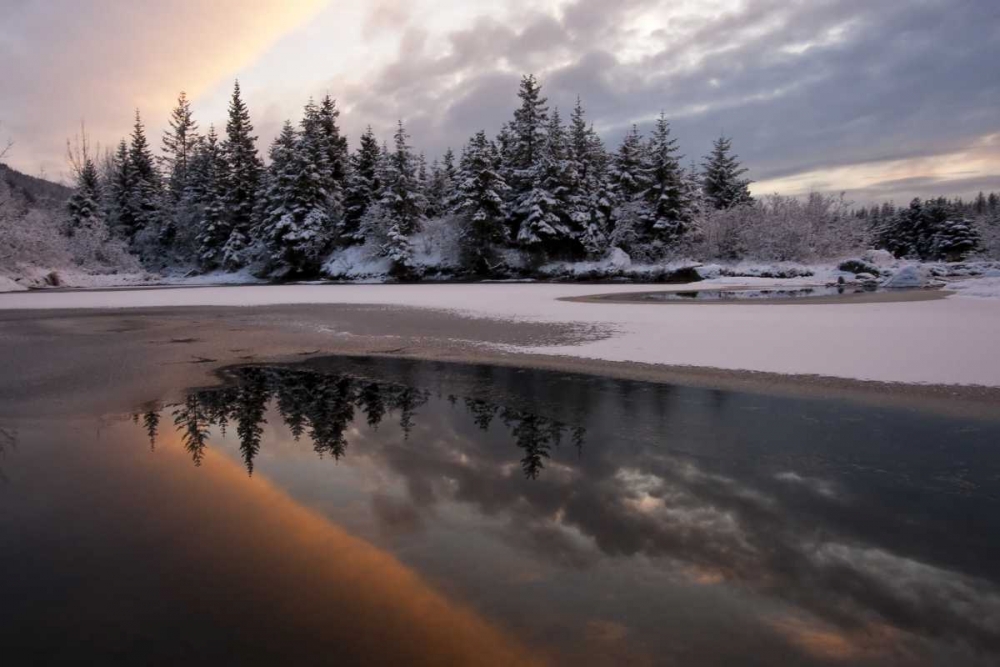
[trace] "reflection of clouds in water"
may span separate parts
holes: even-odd
[[[447,505],[476,510],[480,531],[486,525],[519,553],[531,553],[540,565],[571,568],[628,567],[627,558],[639,557],[679,579],[698,586],[728,584],[797,610],[795,614],[771,617],[767,626],[809,654],[826,658],[854,659],[898,645],[927,644],[919,635],[994,649],[1000,647],[1000,594],[992,580],[904,555],[921,533],[919,512],[904,526],[897,515],[880,511],[878,493],[866,496],[861,488],[782,465],[769,471],[758,465],[723,469],[720,458],[679,454],[662,446],[663,435],[629,440],[613,429],[621,425],[662,423],[669,442],[684,424],[683,414],[671,413],[663,394],[640,395],[640,401],[600,407],[605,411],[567,424],[522,409],[507,408],[481,400],[449,401],[389,383],[377,392],[370,383],[360,394],[339,383],[337,390],[318,393],[342,404],[297,410],[289,388],[277,392],[285,415],[307,414],[303,432],[326,434],[338,447],[319,449],[356,462],[378,480],[370,507],[383,531],[407,534],[432,524],[432,513]],[[578,422],[591,426],[591,445],[581,456],[565,437]],[[731,428],[726,402],[714,401],[714,420],[696,422],[700,430]],[[370,415],[393,417],[376,432]],[[829,422],[802,420],[807,428],[826,429]],[[235,402],[254,393],[245,391],[230,393]],[[345,408],[344,401],[361,406],[361,415]],[[256,414],[238,407],[221,414]],[[575,406],[596,398],[574,395]],[[894,546],[902,529],[908,539]],[[527,581],[541,580],[537,570]],[[747,414],[745,405],[731,408]]]
[[[828,481],[816,478],[808,477],[804,477],[792,471],[788,471],[775,474],[775,479],[793,484],[799,484],[817,494],[829,498],[837,498],[838,496],[833,484]]]
[[[617,461],[620,466],[562,464],[573,472],[539,478],[537,483],[512,486],[506,483],[514,464],[493,464],[491,456],[509,457],[509,450],[482,446],[464,438],[466,464],[450,468],[445,457],[434,463],[435,449],[421,451],[419,464],[394,449],[383,452],[401,476],[444,475],[453,482],[437,502],[453,501],[476,504],[484,513],[509,515],[504,539],[519,548],[530,548],[540,560],[565,566],[592,567],[603,559],[638,556],[653,558],[660,566],[681,571],[693,584],[712,585],[728,582],[789,603],[817,621],[776,621],[775,630],[809,653],[825,659],[851,659],[882,653],[898,643],[920,642],[913,634],[968,642],[972,645],[996,649],[1000,640],[1000,598],[994,583],[911,560],[887,551],[853,547],[833,541],[838,528],[819,541],[829,527],[804,523],[816,517],[799,516],[789,499],[737,479],[703,470],[690,460],[638,453],[634,461]],[[832,482],[788,471],[771,476],[781,483],[804,487],[822,501],[841,503]],[[591,455],[604,456],[611,452],[590,450]]]

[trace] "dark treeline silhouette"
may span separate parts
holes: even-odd
[[[406,440],[413,433],[417,412],[431,397],[430,392],[405,385],[340,374],[325,374],[307,370],[272,367],[243,367],[234,371],[231,383],[221,387],[190,392],[184,402],[171,408],[175,426],[181,434],[183,443],[196,465],[200,465],[214,427],[223,436],[234,425],[245,466],[251,475],[262,444],[263,427],[269,405],[273,402],[284,423],[297,442],[305,435],[320,456],[328,455],[339,461],[348,449],[347,431],[357,418],[376,430],[385,418],[395,416]],[[452,405],[462,404],[480,429],[487,432],[499,422],[506,427],[523,454],[520,463],[526,478],[537,479],[554,447],[559,445],[567,432],[575,449],[581,452],[586,430],[524,410],[502,406],[479,399],[448,397]],[[136,424],[141,424],[154,447],[163,410],[159,406],[151,405],[132,416]]]

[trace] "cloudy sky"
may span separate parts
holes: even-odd
[[[0,141],[16,141],[8,161],[28,173],[65,177],[65,142],[84,120],[92,140],[108,146],[129,131],[134,107],[140,108],[152,134],[159,135],[179,90],[187,91],[202,126],[224,123],[226,101],[234,79],[240,78],[264,149],[285,118],[296,118],[307,97],[330,92],[344,109],[343,125],[353,140],[368,123],[386,137],[397,118],[404,118],[416,147],[433,156],[482,128],[494,133],[513,110],[519,75],[532,71],[541,79],[551,104],[567,111],[579,93],[596,125],[612,148],[632,122],[645,126],[664,109],[688,158],[701,156],[721,131],[735,138],[734,146],[751,169],[755,192],[803,193],[811,189],[845,191],[856,201],[1000,189],[1000,2],[989,0],[547,0],[375,0],[360,3],[337,0],[0,0]]]

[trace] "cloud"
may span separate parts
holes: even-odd
[[[453,30],[443,37],[452,47],[445,55],[402,47],[398,58],[348,95],[362,109],[379,108],[378,127],[384,132],[390,116],[411,119],[416,143],[433,154],[459,142],[480,126],[494,132],[515,106],[516,75],[532,70],[540,74],[552,106],[570,107],[578,93],[613,146],[632,121],[645,128],[662,108],[671,118],[685,153],[697,159],[721,131],[736,137],[736,146],[752,170],[751,176],[788,192],[802,189],[780,179],[876,162],[911,160],[910,171],[926,170],[936,156],[963,152],[1000,128],[1000,120],[993,111],[1000,102],[1000,81],[983,76],[1000,57],[1000,41],[994,26],[1000,19],[1000,5],[982,0],[924,2],[919,5],[846,1],[800,4],[755,0],[731,8],[722,2],[714,13],[681,10],[673,15],[664,3],[634,0],[613,5],[582,0],[564,5],[561,12],[529,14],[512,22],[483,21]],[[841,173],[810,182],[828,189],[865,188],[878,183],[878,177],[863,185]],[[935,184],[946,189],[960,185],[942,176]],[[994,144],[988,151],[995,159],[1000,151]]]
[[[5,93],[0,114],[19,143],[15,164],[50,164],[79,117],[86,117],[96,133],[126,130],[131,105],[149,106],[151,126],[161,126],[177,90],[208,91],[197,107],[210,120],[221,120],[229,78],[242,71],[263,144],[271,139],[285,117],[296,117],[308,96],[330,92],[343,105],[345,130],[355,139],[368,123],[387,138],[399,117],[406,121],[416,147],[433,155],[460,145],[479,128],[495,133],[513,111],[518,76],[529,71],[540,75],[551,104],[567,110],[580,94],[591,118],[613,148],[633,121],[646,130],[660,110],[666,111],[688,159],[700,159],[720,132],[735,136],[735,146],[763,188],[797,193],[805,187],[858,190],[859,199],[876,196],[902,177],[897,173],[880,174],[864,165],[908,162],[906,178],[934,177],[927,186],[967,195],[967,176],[928,172],[935,158],[971,151],[983,138],[1000,132],[1000,80],[992,75],[1000,58],[1000,6],[992,0],[929,0],[919,3],[874,3],[864,0],[826,0],[792,3],[776,0],[651,0],[467,3],[451,0],[384,1],[361,9],[304,1],[282,12],[276,0],[239,12],[226,11],[235,0],[209,4],[171,0],[140,11],[109,1],[103,14],[70,2],[15,5],[14,18],[0,27],[0,55],[25,65],[0,74]],[[994,164],[976,174],[980,181],[999,174]],[[986,149],[995,161],[1000,149],[995,143]]]
[[[92,135],[106,144],[127,132],[134,107],[142,107],[155,142],[179,91],[184,90],[193,98],[220,80],[227,80],[281,36],[308,19],[325,4],[325,0],[263,0],[249,4],[238,0],[160,0],[143,4],[98,0],[84,2],[56,0],[43,3],[19,2],[5,8],[0,31],[0,61],[9,64],[0,69],[0,117],[19,145],[10,162],[34,172],[41,168],[54,177],[64,170],[65,139],[85,120]]]

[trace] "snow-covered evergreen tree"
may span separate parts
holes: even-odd
[[[646,206],[642,198],[643,193],[647,190],[649,183],[646,167],[646,148],[641,134],[637,126],[633,125],[623,138],[622,142],[611,160],[609,171],[610,190],[613,198],[613,206],[608,244],[627,250],[635,256],[646,256],[645,220]]]
[[[214,270],[222,265],[224,247],[231,234],[231,223],[226,213],[227,197],[227,163],[214,126],[210,125],[208,134],[199,140],[189,164],[189,178],[182,202],[193,211],[193,218],[196,231],[195,246],[195,261],[204,270]]]
[[[882,220],[880,227],[874,230],[878,246],[888,250],[898,257],[913,257],[928,260],[945,260],[954,261],[963,259],[980,245],[980,236],[975,227],[954,206],[944,199],[923,201],[915,197],[908,208],[899,210],[892,216]]]
[[[234,269],[244,265],[246,249],[251,245],[251,228],[263,166],[256,147],[256,139],[247,106],[242,98],[238,80],[236,81],[231,99],[226,129],[227,135],[223,148],[227,163],[227,213],[231,230],[223,251],[223,262],[227,268]]]
[[[515,143],[515,139],[513,133],[510,128],[510,123],[504,123],[501,128],[494,142],[497,147],[497,166],[498,172],[508,185],[512,184],[514,180],[514,161],[513,151]],[[512,203],[513,199],[512,195],[509,191],[508,196],[508,204]],[[508,220],[510,220],[512,215],[508,206]]]
[[[461,246],[463,254],[463,264],[473,272],[482,275],[490,275],[495,263],[495,247],[507,239],[505,196],[508,187],[496,168],[498,151],[496,146],[487,139],[485,132],[480,131],[472,138],[463,154],[462,165],[459,181],[456,211],[461,219]]]
[[[67,233],[71,236],[79,231],[100,229],[104,225],[103,212],[101,206],[102,195],[97,166],[90,157],[85,155],[76,178],[76,189],[67,203],[68,217]]]
[[[931,245],[931,258],[949,261],[961,261],[980,246],[980,234],[971,220],[958,214],[948,216],[936,226]]]
[[[360,137],[360,144],[356,152],[351,156],[350,168],[348,173],[345,197],[345,211],[340,233],[341,242],[352,243],[364,241],[360,231],[360,224],[368,209],[377,198],[381,189],[378,173],[381,150],[370,125]]]
[[[669,124],[663,112],[657,120],[646,151],[646,173],[647,187],[642,196],[646,204],[645,219],[645,231],[648,239],[667,245],[676,242],[686,231],[692,218],[692,211],[679,161],[677,140],[671,137]]]
[[[501,142],[502,149],[508,153],[510,191],[508,205],[509,220],[519,242],[525,245],[536,245],[542,241],[539,232],[543,232],[555,222],[550,217],[551,209],[556,204],[548,202],[552,194],[539,191],[542,158],[546,142],[546,127],[549,121],[547,101],[541,94],[541,88],[533,74],[522,77],[518,95],[521,102],[509,127],[509,136]],[[529,228],[522,229],[530,216]]]
[[[141,244],[140,253],[151,259],[160,231],[162,199],[161,182],[138,109],[137,108],[127,156],[130,177],[127,204],[131,212],[132,228],[128,235],[131,242]]]
[[[262,236],[274,261],[282,262],[286,234],[294,234],[296,203],[296,187],[299,176],[299,162],[297,154],[299,140],[295,129],[290,120],[286,121],[279,136],[275,138],[269,150],[270,163],[266,171],[260,196],[261,217],[256,232]],[[288,245],[295,243],[293,238]]]
[[[442,180],[441,189],[439,196],[442,215],[452,210],[457,205],[456,202],[458,182],[460,177],[458,167],[456,166],[455,155],[451,147],[448,147],[445,152],[442,158],[441,173]]]
[[[164,155],[159,158],[167,176],[168,189],[171,202],[175,204],[179,202],[184,194],[188,184],[189,166],[198,143],[198,126],[194,119],[186,93],[182,91],[179,95],[177,105],[172,111],[169,121],[169,129],[165,131],[162,140],[162,148]]]
[[[736,155],[731,154],[731,139],[723,136],[714,142],[712,151],[703,162],[702,186],[705,200],[707,204],[718,210],[724,209],[753,202],[748,188],[750,181],[741,177],[748,170],[742,167]]]
[[[448,211],[446,191],[449,189],[446,184],[444,171],[442,168],[439,160],[435,158],[431,163],[428,170],[428,181],[426,189],[426,194],[428,202],[427,213],[428,218],[443,217]]]
[[[421,194],[426,198],[428,194],[431,184],[429,171],[425,153],[421,151],[416,157],[417,170],[416,174],[417,186]]]
[[[297,133],[290,123],[286,123],[270,151],[271,162],[266,175],[259,232],[263,237],[272,271],[276,275],[308,275],[317,272],[321,261],[333,239],[340,203],[330,192],[338,188],[330,162],[329,137],[320,108],[311,99],[305,107],[300,129]]]
[[[647,174],[644,169],[645,154],[642,137],[637,126],[633,125],[630,131],[626,133],[619,148],[613,158],[610,171],[611,186],[617,203],[630,202],[646,190],[648,182]]]
[[[571,186],[576,177],[569,159],[566,133],[557,108],[550,116],[538,160],[533,171],[535,177],[533,185],[522,202],[524,217],[517,237],[520,244],[531,249],[543,248],[554,254],[565,255],[573,252],[575,239],[571,216],[573,205]]]
[[[569,203],[571,208],[569,215],[574,232],[588,255],[598,256],[604,253],[607,247],[607,234],[612,205],[608,177],[608,158],[602,141],[592,127],[587,125],[581,100],[578,98],[571,119],[569,134],[570,188]]]
[[[113,232],[119,237],[127,241],[131,240],[135,232],[136,224],[131,205],[131,195],[133,184],[131,164],[128,155],[128,145],[125,140],[121,140],[109,161],[104,195],[106,218]]]
[[[386,155],[384,162],[385,175],[380,200],[380,205],[383,217],[381,222],[386,239],[385,252],[392,262],[392,274],[400,278],[409,279],[417,276],[417,268],[413,261],[411,237],[421,229],[425,216],[426,200],[421,193],[417,177],[417,165],[408,142],[409,135],[405,131],[402,121],[399,121],[397,130],[394,136],[394,150]]]
[[[329,206],[329,215],[339,228],[342,224],[346,183],[349,167],[348,143],[346,137],[342,136],[338,124],[340,112],[332,98],[327,94],[321,101],[317,113],[317,121],[319,133],[318,141],[326,157],[327,166],[324,175],[324,185]]]

